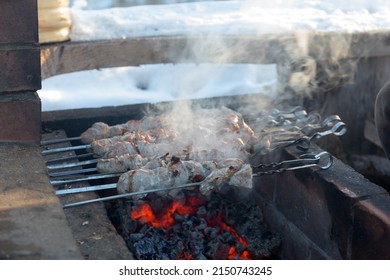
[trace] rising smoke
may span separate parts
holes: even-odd
[[[268,36],[274,32],[273,26],[263,25],[259,26],[253,26],[252,30],[258,31],[259,37],[240,35],[240,30],[235,30],[235,26],[229,26],[222,35],[211,31],[195,35],[188,29],[189,37],[179,53],[175,50],[171,55],[171,59],[179,64],[188,63],[198,63],[199,67],[190,72],[182,73],[180,80],[174,81],[174,94],[180,102],[179,108],[175,108],[175,114],[191,115],[192,99],[193,93],[200,91],[219,76],[233,63],[247,63],[249,68],[252,64],[252,74],[256,75],[255,71],[262,71],[262,67],[257,69],[253,65],[270,62],[269,56],[273,58],[272,63],[276,63],[278,79],[276,88],[265,88],[263,92],[239,92],[239,87],[234,94],[242,95],[240,111],[247,112],[259,111],[274,106],[301,105],[305,99],[316,99],[318,94],[323,94],[346,83],[353,81],[356,65],[359,58],[350,57],[351,35],[335,32],[331,33],[301,30],[297,30],[284,34],[276,29],[276,35]],[[301,1],[301,5],[294,1],[269,1],[247,0],[243,6],[243,13],[250,13],[252,9],[261,7],[271,13],[279,9],[291,9],[291,13],[298,7],[325,8],[329,11],[336,8],[329,4],[316,1]],[[275,47],[268,47],[263,58],[257,56],[259,51],[253,41],[261,41],[261,38],[275,42]],[[207,63],[212,63],[214,67],[207,67]],[[242,79],[246,78],[246,73],[242,73]],[[247,96],[241,94],[257,94]],[[258,73],[259,76],[264,73]]]

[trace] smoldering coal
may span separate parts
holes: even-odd
[[[281,239],[278,234],[268,229],[263,220],[261,209],[257,205],[246,202],[236,202],[214,193],[204,205],[199,205],[194,214],[180,214],[175,212],[172,216],[175,222],[167,228],[152,226],[140,220],[132,221],[129,214],[124,218],[126,222],[122,223],[125,239],[129,247],[138,259],[150,259],[154,260],[165,259],[240,259],[244,258],[263,259],[276,258]],[[132,211],[142,202],[127,202],[127,212]],[[156,200],[156,196],[149,196],[147,202]],[[194,191],[185,193],[190,196],[194,196]],[[160,203],[170,203],[165,198]],[[160,210],[167,206],[159,206]],[[219,219],[224,222],[219,223]]]

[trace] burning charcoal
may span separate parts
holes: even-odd
[[[184,250],[185,252],[186,247],[183,242],[182,240],[173,240],[175,241],[171,243],[170,252],[169,250],[170,259],[175,260],[180,259],[180,258],[183,253]]]
[[[205,206],[200,206],[197,211],[196,214],[197,216],[202,218],[206,217],[207,213],[207,210]]]
[[[200,237],[202,238],[191,240],[189,243],[189,247],[191,252],[195,259],[201,259],[206,258],[203,254],[204,250],[204,246],[203,237]]]
[[[231,246],[227,244],[221,244],[221,242],[214,253],[213,258],[215,260],[224,260],[228,259],[229,254]]]
[[[189,237],[192,239],[202,239],[203,237],[203,236],[199,231],[195,230],[191,230],[190,232],[189,230]]]
[[[220,238],[221,242],[229,244],[235,244],[236,240],[234,236],[228,231],[226,231],[221,235],[219,235],[219,240]]]
[[[154,241],[146,238],[143,239],[133,244],[133,251],[138,259],[143,260],[153,260],[156,253],[154,246]]]
[[[278,253],[281,242],[280,237],[267,229],[262,220],[261,207],[251,203],[236,203],[232,199],[216,193],[211,194],[206,202],[205,197],[194,191],[182,191],[182,196],[177,200],[156,194],[149,195],[142,201],[133,201],[125,207],[131,211],[138,209],[144,204],[151,205],[152,213],[156,213],[152,220],[154,225],[148,224],[146,219],[140,219],[136,220],[139,230],[128,235],[127,243],[133,251],[135,256],[140,259],[246,259],[253,258],[260,259],[269,258]],[[170,223],[161,223],[160,217],[168,219]],[[170,213],[166,218],[164,213]],[[127,215],[130,220],[131,215]]]
[[[194,257],[193,259],[200,260],[207,260],[207,257],[202,253],[198,253],[200,254],[194,254],[193,253]]]
[[[193,227],[193,222],[190,220],[185,220],[187,221],[183,221],[182,225],[183,231],[184,232],[186,233],[190,231]]]
[[[134,234],[130,234],[130,240],[133,242],[137,242],[141,240],[145,235],[142,233],[132,233]]]
[[[150,201],[151,211],[152,209],[153,213],[164,213],[171,207],[172,203],[172,199],[168,198],[170,197],[156,195],[152,195]]]
[[[181,224],[178,223],[171,226],[173,227],[170,228],[170,232],[173,234],[181,234],[182,230],[182,228]]]
[[[236,242],[235,246],[237,254],[241,255],[247,248],[245,245],[240,242]]]
[[[262,231],[257,229],[248,234],[247,239],[249,244],[248,248],[253,254],[256,258],[260,259],[264,258],[268,258],[276,254],[280,247],[281,243],[281,239],[279,235],[272,232],[263,227]]]
[[[219,244],[218,240],[212,239],[208,241],[206,247],[205,245],[205,250],[204,254],[207,258],[212,260],[215,259],[216,259],[215,256],[218,249]]]
[[[204,233],[209,239],[213,239],[217,237],[218,235],[218,233],[219,229],[214,227],[207,227],[204,229]]]
[[[207,223],[202,217],[201,219],[200,217],[199,222],[196,226],[196,229],[200,231],[205,230],[203,229],[207,228]]]
[[[173,199],[177,201],[181,201],[185,200],[187,196],[186,195],[183,191],[179,190],[175,190],[175,192],[171,191],[169,192],[169,196]]]
[[[185,216],[179,214],[175,212],[173,215],[173,217],[175,221],[175,222],[180,223],[184,221],[185,220]]]

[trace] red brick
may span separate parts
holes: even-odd
[[[4,44],[27,43],[38,43],[38,21],[37,4],[37,0],[2,0],[0,3],[0,9],[1,13],[0,22],[0,43]]]
[[[0,92],[33,91],[35,91],[41,88],[40,63],[40,52],[38,48],[26,48],[24,49],[16,49],[10,50],[0,49]]]
[[[16,93],[0,94],[0,141],[8,141],[12,142],[16,141],[25,142],[34,142],[39,143],[41,135],[41,103],[37,94],[33,92],[27,92],[23,93]]]

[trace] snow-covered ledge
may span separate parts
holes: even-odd
[[[69,42],[41,45],[41,56],[42,79],[59,74],[87,70],[111,67],[130,66],[137,66],[143,64],[170,63],[182,63],[186,62],[201,63],[252,63],[256,64],[281,63],[297,60],[309,56],[317,60],[340,59],[350,58],[355,59],[366,57],[386,56],[390,55],[390,32],[380,31],[365,33],[342,34],[338,33],[317,33],[311,32],[287,35],[283,34],[271,35],[245,36],[223,35],[211,37],[179,35],[167,36],[137,37],[89,41]]]
[[[231,63],[284,63],[295,62],[309,56],[317,60],[331,60],[335,61],[345,58],[355,58],[390,55],[390,22],[387,15],[388,10],[385,1],[375,0],[369,6],[358,3],[341,6],[328,1],[324,2],[302,1],[298,4],[288,3],[265,4],[260,1],[248,0],[244,1],[214,1],[158,5],[150,5],[92,10],[75,5],[70,9],[72,25],[69,43],[42,45],[42,79],[58,74],[106,67],[127,66],[136,66],[142,64],[192,62]]]

